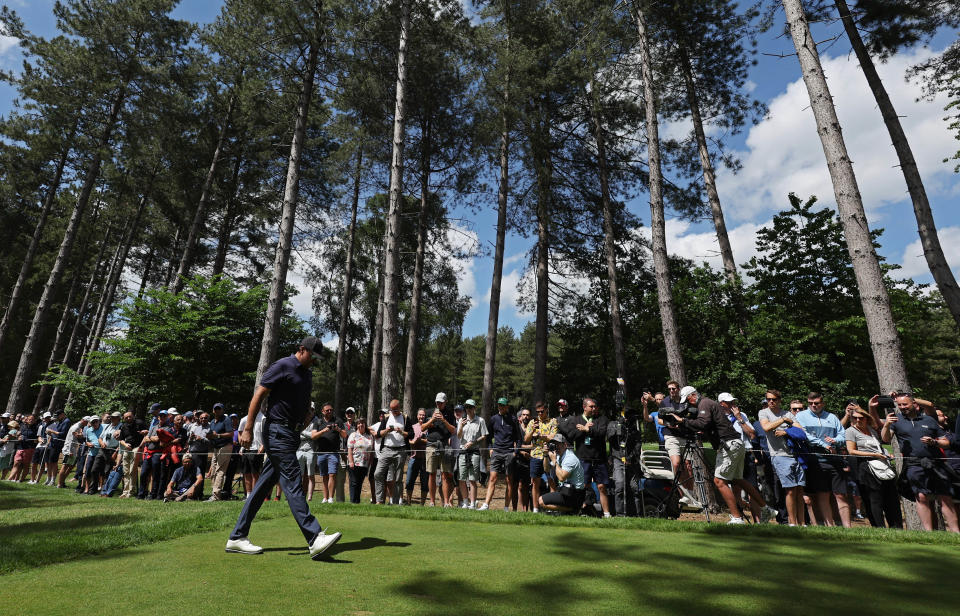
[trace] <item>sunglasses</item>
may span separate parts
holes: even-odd
[[[775,401],[780,400],[780,398],[774,397],[765,397],[766,401],[770,402],[771,401]]]

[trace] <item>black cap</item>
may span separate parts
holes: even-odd
[[[314,353],[321,354],[322,345],[321,341],[317,337],[311,336],[307,336],[301,341],[300,346],[305,348],[310,351]]]
[[[153,413],[158,411],[161,409],[161,405],[158,403],[153,403],[150,408],[150,412]]]
[[[65,411],[62,407],[55,412],[56,415],[65,414]]]

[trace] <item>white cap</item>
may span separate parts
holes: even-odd
[[[447,401],[447,397],[445,393],[441,392],[436,395],[435,401],[437,402],[441,402],[445,403]]]
[[[680,392],[680,396],[681,400],[685,400],[688,396],[697,392],[696,388],[688,385],[682,388]]]
[[[11,417],[10,413],[6,413],[6,412],[1,415],[0,414],[0,418],[7,418]]]
[[[728,392],[724,392],[719,394],[718,399],[719,402],[732,402],[738,400]]]
[[[175,415],[179,413],[175,407],[170,407],[167,411],[168,415]]]
[[[52,417],[51,413],[48,411],[43,413],[42,418],[48,418]]]

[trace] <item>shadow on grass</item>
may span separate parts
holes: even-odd
[[[7,482],[0,482],[0,511],[8,510],[49,507],[62,506],[65,504],[64,499],[61,494],[51,493],[49,495],[39,496],[32,490],[28,491],[23,489],[18,485],[12,485]]]
[[[957,597],[955,577],[960,558],[948,549],[919,546],[860,543],[841,545],[824,541],[699,535],[687,535],[682,541],[663,540],[649,533],[650,543],[640,544],[632,537],[625,546],[591,533],[572,531],[553,536],[544,546],[545,558],[560,557],[565,566],[558,571],[534,563],[502,572],[506,590],[490,591],[467,578],[442,569],[425,569],[390,589],[420,603],[420,614],[447,616],[451,604],[459,615],[515,612],[519,604],[531,606],[533,613],[556,611],[577,614],[595,612],[599,602],[617,604],[612,613],[708,613],[714,616],[753,614],[878,613],[943,614],[945,606],[954,604]],[[427,588],[418,581],[432,580]]]

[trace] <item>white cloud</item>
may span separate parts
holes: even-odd
[[[533,316],[534,312],[524,312],[520,306],[520,299],[521,295],[518,288],[522,279],[529,279],[532,275],[532,271],[528,272],[525,276],[523,268],[517,268],[503,274],[501,281],[500,314],[504,315],[505,309],[511,309],[515,317],[519,319],[524,319]],[[489,309],[491,290],[488,287],[482,299],[481,304]]]
[[[323,346],[334,352],[338,350],[337,349],[339,344],[339,336],[334,336],[330,339],[322,342]]]
[[[925,259],[921,242],[918,238],[905,247],[899,263],[903,267],[894,274],[898,277],[906,277],[919,278],[931,275]],[[941,239],[941,245],[947,262],[953,265],[954,274],[960,277],[960,273],[955,264],[960,263],[960,243],[948,239],[957,237],[960,232],[960,225],[938,229],[938,233]]]
[[[716,233],[712,226],[701,225],[695,228],[690,222],[678,219],[667,219],[666,224],[666,241],[668,253],[691,260],[698,265],[706,261],[714,270],[723,270]],[[745,223],[728,229],[728,234],[737,267],[757,254],[756,241],[756,233],[763,227],[772,225],[771,220],[761,223]],[[636,232],[649,242],[651,235],[650,227],[641,227]]]
[[[457,273],[458,279],[458,290],[461,296],[471,298],[471,308],[476,307],[477,286],[475,268],[477,258],[476,254],[479,246],[479,237],[475,231],[455,225],[454,224],[446,233],[446,239],[452,249],[453,253],[442,256],[454,269]]]
[[[10,50],[16,48],[17,44],[19,43],[19,39],[0,33],[0,55],[4,55]]]
[[[749,131],[746,152],[739,152],[744,167],[737,176],[723,169],[718,174],[719,191],[729,222],[752,221],[781,209],[786,205],[786,195],[792,191],[802,198],[816,194],[824,204],[836,202],[805,86],[799,77],[787,86],[786,91],[769,101],[769,116]],[[866,208],[872,219],[882,218],[884,206],[901,201],[906,195],[906,187],[882,119],[855,58],[844,56],[834,58],[823,56],[823,63]],[[919,49],[911,53],[902,54],[877,67],[909,138],[929,194],[947,194],[956,189],[952,168],[941,160],[956,151],[956,142],[941,120],[946,99],[942,96],[930,101],[916,101],[918,86],[904,81],[905,69],[934,55],[929,49]]]
[[[300,292],[291,298],[291,302],[294,313],[304,320],[311,318],[314,314],[313,303],[313,288],[306,284],[305,276],[301,272],[299,267],[301,260],[292,253],[287,276],[287,283],[293,286]]]

